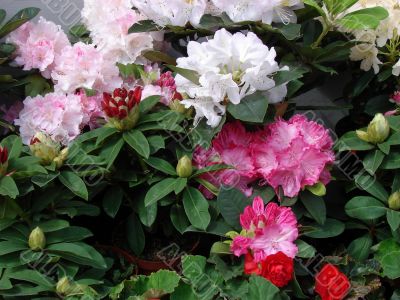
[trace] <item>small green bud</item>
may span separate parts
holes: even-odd
[[[389,208],[396,211],[400,210],[400,191],[396,191],[390,196],[388,200]]]
[[[35,251],[39,251],[44,249],[46,245],[46,239],[44,234],[40,227],[36,227],[30,234],[28,243],[31,250]]]
[[[182,157],[178,162],[176,169],[178,176],[182,178],[186,178],[191,176],[193,171],[192,162],[190,158],[186,155]]]
[[[169,108],[173,111],[175,111],[182,114],[186,114],[188,111],[188,109],[182,104],[180,100],[172,100],[170,104],[169,103]]]
[[[376,144],[384,142],[388,137],[390,133],[390,127],[388,122],[384,115],[378,112],[368,126],[367,131],[358,130],[356,131],[357,135],[360,139],[368,142],[374,144]]]
[[[326,195],[326,188],[324,184],[320,182],[317,183],[311,186],[306,186],[306,189],[312,193],[313,194],[317,196],[323,197],[322,196]]]

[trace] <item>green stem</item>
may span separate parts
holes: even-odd
[[[329,32],[331,27],[329,26],[324,22],[322,23],[323,27],[323,30],[317,40],[313,43],[311,47],[314,48],[318,48],[321,43],[323,39]]]

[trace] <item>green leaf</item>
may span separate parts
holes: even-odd
[[[218,209],[221,213],[225,221],[236,229],[241,229],[239,218],[243,211],[246,206],[251,205],[250,200],[240,191],[233,188],[226,187],[222,187],[219,193],[217,200],[217,205]]]
[[[318,11],[318,12],[321,16],[325,16],[326,15],[324,11],[315,0],[304,0],[304,3],[307,5],[312,7]]]
[[[181,299],[188,300],[199,300],[199,299],[196,295],[192,287],[189,285],[183,283],[179,285],[171,295],[170,298],[172,300],[183,300]]]
[[[378,182],[377,178],[371,176],[365,173],[361,173],[354,176],[356,185],[363,190],[367,191],[369,193],[380,200],[384,203],[387,203],[389,197],[388,193],[384,187],[383,186],[383,185]]]
[[[208,201],[204,198],[203,194],[197,189],[191,187],[187,187],[184,192],[183,197],[183,203],[186,214],[189,220],[194,227],[201,229],[206,230],[210,223],[211,217],[209,211],[208,212],[209,205]]]
[[[355,11],[344,16],[344,17],[337,21],[338,23],[347,29],[353,30],[356,29],[366,30],[367,29],[376,29],[379,25],[381,20],[386,19],[389,15],[386,9],[379,7],[368,8]]]
[[[162,159],[154,157],[149,157],[146,161],[147,165],[148,164],[155,169],[160,171],[168,175],[176,176],[177,174],[175,168],[168,162]]]
[[[150,227],[154,224],[155,220],[156,220],[158,207],[157,203],[154,203],[148,206],[145,206],[144,199],[143,195],[139,200],[137,205],[138,209],[139,218],[143,225]]]
[[[171,70],[185,78],[190,81],[198,85],[200,84],[199,81],[200,77],[198,73],[196,71],[182,68],[171,65],[167,65],[167,67],[171,69]]]
[[[165,141],[163,137],[155,135],[156,136],[153,136],[147,137],[150,147],[150,153],[153,154],[157,152],[157,151],[161,149],[165,149]]]
[[[254,276],[254,275],[250,277],[248,294],[245,296],[243,300],[277,300],[279,296],[278,295],[279,291],[280,292],[279,288],[272,284],[271,282],[260,276]]]
[[[219,126],[214,128],[208,125],[204,119],[200,121],[200,123],[192,130],[191,131],[189,137],[191,141],[191,143],[193,147],[198,145],[204,148],[209,148],[210,144],[211,146],[211,141],[216,134],[220,132],[225,122],[225,115],[219,125]]]
[[[96,144],[96,145],[100,145],[103,141],[117,133],[118,133],[118,130],[114,128],[110,127],[103,127],[100,129],[102,129],[99,133],[97,137]]]
[[[399,169],[400,167],[400,153],[398,152],[390,152],[383,161],[380,167],[385,170],[392,170]]]
[[[125,132],[123,133],[123,137],[130,147],[136,151],[139,155],[147,159],[150,155],[150,147],[148,142],[146,138],[143,134],[143,133],[138,130],[130,130],[132,131]]]
[[[5,138],[1,141],[1,145],[2,147],[6,147],[8,150],[8,158],[9,160],[13,159],[17,159],[21,154],[22,150],[22,141],[20,137],[15,135],[11,135]]]
[[[332,9],[329,11],[334,15],[336,15],[346,10],[359,1],[357,0],[333,0],[332,3]]]
[[[176,59],[163,52],[157,51],[147,51],[143,53],[143,55],[144,57],[153,62],[158,62],[165,63],[171,65],[176,65]]]
[[[345,225],[341,222],[337,220],[333,219],[327,218],[324,224],[325,225],[318,225],[318,224],[311,226],[313,227],[313,231],[308,232],[304,233],[305,236],[313,238],[328,238],[338,236],[343,233],[345,229]]]
[[[350,255],[351,256],[355,259],[359,261],[363,261],[367,259],[370,253],[370,249],[372,246],[373,242],[372,238],[368,235],[363,236],[352,241],[348,247],[348,251]]]
[[[1,38],[15,30],[22,25],[28,21],[32,19],[39,13],[40,9],[32,7],[31,7],[26,8],[21,10],[17,13],[1,28],[0,29],[0,38]]]
[[[46,273],[41,272],[41,270],[21,270],[17,271],[9,272],[8,277],[16,280],[29,282],[37,285],[49,288],[49,291],[53,290],[55,283],[49,275],[48,277]]]
[[[382,202],[373,197],[365,196],[358,196],[351,199],[345,206],[345,210],[348,215],[355,218],[363,220],[371,220],[376,219],[386,214],[387,209]]]
[[[301,35],[301,24],[292,23],[280,24],[279,23],[274,25],[274,27],[278,29],[281,34],[289,41],[294,40],[300,37]]]
[[[19,191],[14,179],[8,176],[4,176],[0,178],[0,195],[7,196],[13,199],[14,199],[19,195]]]
[[[187,186],[188,180],[187,178],[178,178],[177,177],[175,186],[174,191],[176,195],[177,195],[182,192],[185,187]]]
[[[43,229],[41,230],[45,233],[51,232],[63,229],[69,227],[70,225],[68,221],[56,219],[52,219],[54,220],[50,220],[36,225]],[[32,226],[35,227],[37,226]]]
[[[181,205],[177,204],[176,204],[171,207],[170,218],[172,223],[176,229],[176,230],[182,234],[184,233],[186,229],[190,226],[190,223],[187,217],[184,209]]]
[[[93,234],[87,229],[82,227],[70,226],[71,227],[64,228],[59,230],[46,233],[46,244],[48,245],[63,242],[73,242],[80,241],[89,237],[93,236]]]
[[[226,243],[221,242],[217,242],[213,244],[210,251],[210,254],[222,254],[231,255],[232,253],[230,249],[230,245]]]
[[[85,182],[78,176],[73,172],[69,171],[62,171],[59,177],[60,182],[64,185],[76,195],[81,198],[85,200],[88,200],[88,191]]]
[[[383,269],[382,276],[386,276],[390,279],[396,279],[400,277],[400,245],[393,239],[383,240],[379,245],[378,250],[375,257],[379,262]]]
[[[142,20],[132,25],[129,29],[128,33],[139,33],[144,32],[159,31],[162,27],[159,26],[151,20]]]
[[[268,101],[267,97],[260,92],[253,93],[254,94],[247,96],[241,100],[239,104],[229,103],[227,109],[230,114],[236,119],[246,122],[258,123],[262,123],[266,114],[268,107]]]
[[[176,179],[174,178],[167,178],[157,183],[150,188],[146,194],[144,202],[146,207],[151,205],[157,202],[172,192],[173,192],[176,185]]]
[[[59,172],[55,172],[57,173],[44,174],[36,175],[31,178],[32,182],[40,187],[44,187],[57,178],[60,174]]]
[[[122,136],[113,136],[113,137],[107,140],[106,143],[102,145],[101,151],[99,154],[107,163],[106,169],[108,169],[113,165],[121,150],[124,144],[125,143],[123,138],[120,137]]]
[[[183,275],[187,278],[194,283],[198,282],[199,278],[204,275],[205,270],[206,266],[206,258],[202,256],[201,256],[186,255],[182,257],[182,261]]]
[[[396,231],[400,226],[400,212],[389,209],[388,211],[387,209],[387,215],[386,213],[388,223],[392,231]]]
[[[311,192],[306,191],[300,194],[300,198],[303,204],[315,221],[322,225],[325,223],[326,217],[326,208],[324,199],[311,193]]]
[[[389,123],[390,128],[396,131],[400,131],[400,116],[387,116],[386,118]]]
[[[296,242],[295,242],[298,248],[298,252],[296,255],[297,257],[304,258],[310,258],[314,257],[316,253],[316,249],[314,247],[303,241],[298,239]]]
[[[128,244],[130,248],[136,255],[140,255],[143,251],[145,246],[145,237],[142,226],[140,222],[135,213],[132,213],[129,217],[127,222],[126,225],[126,231]]]
[[[28,249],[28,245],[25,243],[24,243],[17,241],[1,241],[0,244],[0,256],[5,255],[23,250],[27,250]]]
[[[0,9],[0,25],[3,23],[6,17],[6,11],[4,9]]]
[[[79,264],[93,267],[99,269],[104,269],[108,267],[103,257],[92,247],[84,243],[78,242],[74,243],[60,243],[49,245],[46,249],[49,253],[57,255],[66,260]]]
[[[340,152],[350,150],[360,150],[360,151],[373,149],[375,146],[360,139],[358,137],[355,131],[352,131],[345,134],[339,139],[335,145],[335,149],[339,151]]]
[[[365,168],[367,172],[373,176],[382,163],[385,156],[383,152],[379,150],[375,150],[368,153],[365,157],[363,161],[364,168]]]
[[[160,102],[160,96],[156,95],[154,96],[152,96],[148,97],[141,101],[139,105],[141,114],[145,114],[151,110],[154,106]]]
[[[103,203],[103,208],[106,213],[112,218],[115,218],[119,210],[123,200],[124,194],[124,193],[121,187],[114,185],[108,189],[104,195],[102,205]]]
[[[172,293],[179,284],[180,280],[180,277],[176,272],[167,270],[161,270],[156,273],[153,273],[149,276],[147,286],[148,290],[157,291],[161,292],[162,295],[168,294]]]
[[[297,80],[303,77],[303,75],[309,71],[307,68],[299,66],[292,68],[288,70],[278,71],[274,77],[275,85],[278,86],[292,81]]]

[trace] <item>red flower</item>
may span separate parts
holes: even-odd
[[[5,164],[7,162],[8,158],[8,152],[7,148],[0,146],[0,162],[1,164]]]
[[[321,296],[322,300],[343,300],[350,290],[351,285],[348,279],[345,274],[341,273],[338,268],[331,264],[326,264],[316,276],[315,291]]]
[[[278,287],[283,287],[287,285],[291,281],[293,277],[294,266],[293,259],[289,257],[282,252],[277,253],[272,255],[267,256],[267,257],[262,263],[262,276],[271,282]]]
[[[260,264],[255,262],[252,254],[250,253],[252,252],[248,252],[245,256],[244,273],[248,275],[254,274],[257,275],[261,275],[262,271]]]
[[[142,87],[137,87],[136,89],[128,92],[125,88],[121,88],[114,90],[113,94],[105,93],[103,95],[102,107],[106,115],[110,118],[116,118],[121,120],[127,117],[133,108],[140,103],[142,94]]]

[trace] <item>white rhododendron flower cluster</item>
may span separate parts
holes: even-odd
[[[266,1],[252,0],[157,0],[133,0],[133,4],[139,11],[157,24],[161,26],[171,25],[176,26],[184,26],[189,22],[195,27],[199,25],[201,18],[204,14],[219,15],[225,12],[233,22],[249,21],[261,21],[267,24],[274,22],[285,23],[296,22],[296,16],[293,10],[304,7],[302,0],[270,0]]]
[[[153,40],[152,35],[145,33],[128,33],[129,27],[145,18],[136,11],[132,9],[133,4],[131,0],[85,0],[82,12],[83,22],[89,31],[93,42],[97,47],[108,59],[122,63],[134,63],[143,51],[153,48]]]
[[[275,82],[271,76],[281,69],[275,60],[276,53],[274,48],[269,49],[255,34],[250,32],[246,35],[242,33],[231,34],[223,28],[215,33],[214,39],[201,43],[192,41],[188,45],[188,57],[177,58],[177,67],[193,70],[200,75],[199,84],[194,83],[180,75],[176,76],[177,91],[190,97],[181,102],[187,107],[194,107],[196,111],[195,123],[205,116],[208,125],[217,127],[226,111],[225,103],[230,102],[236,105],[240,103],[243,98],[258,91],[263,91],[268,98],[270,103],[276,103],[282,101],[287,92],[286,85],[275,86]]]
[[[352,32],[355,37],[355,41],[361,42],[352,48],[351,51],[350,59],[354,61],[361,61],[361,70],[368,71],[372,68],[377,75],[383,62],[378,57],[379,49],[386,46],[391,47],[394,43],[398,42],[400,29],[400,0],[363,0],[359,1],[344,13],[347,14],[358,10],[377,7],[378,6],[385,8],[389,14],[388,18],[381,21],[378,27],[374,30],[370,29],[364,30],[353,30]],[[400,76],[400,61],[393,67],[393,75]]]

